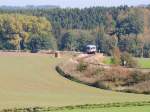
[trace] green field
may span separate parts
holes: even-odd
[[[137,58],[139,65],[141,68],[150,68],[150,58]]]
[[[142,68],[150,68],[150,58],[134,58],[137,60],[138,64],[139,67]],[[112,65],[113,63],[111,59],[111,57],[106,57],[105,61],[104,62],[105,64]]]
[[[58,74],[55,70],[55,66],[59,63],[64,61],[64,58],[56,59],[49,56],[38,56],[34,55],[36,56],[0,56],[0,109],[7,108],[12,108],[16,107],[17,108],[28,107],[41,106],[46,107],[53,106],[57,107],[58,106],[77,105],[84,104],[100,104],[104,103],[123,102],[150,101],[150,96],[148,95],[133,94],[125,93],[121,93],[103,90],[86,86],[69,80],[64,78]],[[145,112],[147,112],[146,109]]]

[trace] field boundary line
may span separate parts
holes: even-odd
[[[88,109],[101,108],[105,108],[120,107],[129,107],[144,106],[150,106],[150,101],[144,101],[142,102],[130,102],[118,103],[114,103],[98,104],[90,104],[80,105],[70,106],[54,107],[36,107],[24,108],[20,108],[16,109],[18,108],[8,109],[4,109],[1,111],[0,112],[26,112],[24,111],[31,112],[38,112],[43,111],[41,112],[45,111],[47,112],[47,111],[51,112],[56,111],[56,112],[62,110],[67,110],[82,109]]]

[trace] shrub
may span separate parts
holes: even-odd
[[[104,82],[100,81],[98,81],[94,83],[93,86],[97,88],[105,89],[109,90],[110,89],[108,85],[107,86]]]
[[[143,74],[139,71],[133,71],[133,73],[132,71],[128,77],[127,77],[125,81],[125,85],[130,86],[138,83],[142,81],[142,78]]]
[[[104,74],[105,71],[104,68],[98,68],[93,71],[93,75],[100,75]]]
[[[142,73],[138,71],[134,71],[131,75],[131,77],[134,83],[140,83],[138,82],[142,81],[142,78],[143,80],[141,73],[142,75]]]
[[[121,65],[124,66],[134,68],[138,66],[138,64],[136,60],[132,58],[132,57],[129,53],[125,52],[123,54],[122,52],[121,59]],[[125,64],[125,62],[126,62],[126,63]]]
[[[146,81],[143,81],[133,85],[134,86],[130,86],[129,89],[131,92],[142,94],[150,94],[150,85],[149,87],[150,83],[150,80]]]
[[[85,63],[81,61],[77,66],[77,71],[83,72],[83,71],[87,70],[88,64]]]
[[[113,54],[112,63],[116,65],[120,65],[121,59],[120,61],[120,57],[121,57],[119,48],[114,48],[113,50]]]

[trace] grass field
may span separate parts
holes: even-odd
[[[141,68],[150,68],[150,58],[137,58],[139,64]]]
[[[0,109],[7,108],[14,108],[14,107],[18,108],[25,107],[42,106],[46,107],[47,106],[64,106],[69,105],[92,104],[110,103],[117,102],[125,102],[146,101],[150,101],[150,96],[148,95],[131,94],[127,93],[121,93],[109,91],[107,91],[86,86],[81,84],[76,83],[64,78],[58,74],[55,70],[55,66],[59,63],[64,61],[64,59],[63,58],[57,59],[47,56],[40,56],[35,55],[31,56],[0,56]],[[146,112],[148,111],[143,111]]]
[[[138,62],[138,66],[141,68],[150,68],[150,58],[135,58]],[[113,63],[111,59],[111,57],[106,57],[105,61],[104,62],[105,64],[112,65]]]

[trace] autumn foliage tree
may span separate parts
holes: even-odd
[[[43,34],[47,36],[44,37],[44,39],[46,38],[48,40],[54,40],[54,38],[51,31],[52,29],[52,27],[50,23],[46,18],[42,17],[29,16],[25,15],[15,14],[1,14],[0,17],[0,40],[2,44],[1,47],[1,49],[8,49],[21,50],[30,48],[28,46],[28,45],[30,38],[34,35],[38,35],[37,37],[43,38]],[[54,42],[48,43],[52,46],[49,48],[55,47],[53,46],[57,46],[53,44],[56,42],[52,41]]]

